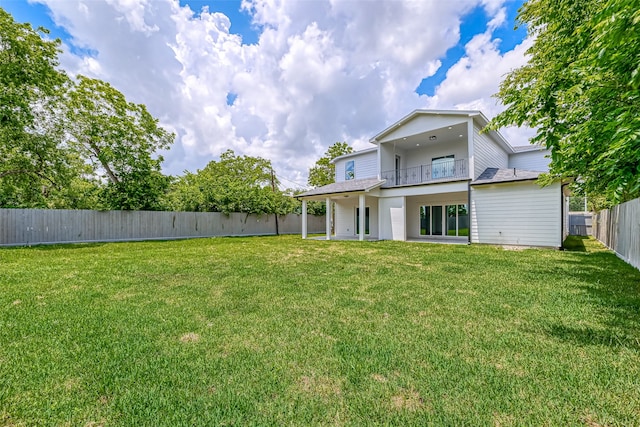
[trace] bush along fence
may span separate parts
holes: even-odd
[[[297,234],[301,232],[302,216],[295,214],[279,215],[276,222],[276,215],[259,215],[240,213],[232,213],[228,215],[221,213],[195,212],[112,211],[68,210],[25,209],[0,209],[0,246],[13,246],[60,243],[182,239],[187,238],[226,236],[248,236],[286,234]],[[308,215],[308,233],[325,233],[325,217]]]
[[[640,198],[616,206],[610,209],[601,211],[595,214],[593,218],[593,236],[595,237],[605,245],[616,252],[620,258],[637,268],[640,269]]]

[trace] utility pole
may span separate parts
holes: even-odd
[[[275,178],[273,168],[271,168],[271,180],[272,190],[274,194],[276,193],[275,182]],[[279,235],[279,231],[278,216],[277,210],[276,209],[275,216],[275,221],[276,235]]]

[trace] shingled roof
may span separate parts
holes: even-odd
[[[471,185],[477,185],[501,183],[508,182],[532,180],[536,180],[542,172],[538,171],[531,171],[512,168],[507,169],[487,168],[476,180],[471,183]]]
[[[367,179],[351,180],[333,183],[310,190],[299,195],[297,197],[319,196],[320,195],[365,191],[369,191],[382,185],[386,181],[375,178],[365,178]]]

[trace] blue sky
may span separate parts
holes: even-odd
[[[368,139],[415,108],[446,108],[481,109],[489,118],[501,110],[493,97],[505,72],[524,63],[526,30],[514,30],[516,13],[523,0],[425,0],[418,2],[395,0],[305,0],[250,0],[251,10],[241,10],[241,1],[167,0],[95,0],[80,2],[69,0],[0,0],[0,5],[18,21],[48,28],[52,37],[63,40],[61,64],[70,74],[80,73],[107,80],[134,102],[144,103],[163,124],[177,135],[175,146],[166,154],[164,167],[170,174],[200,168],[229,147],[240,154],[258,155],[272,160],[282,175],[295,182],[305,182],[307,169],[334,141],[346,141],[357,149],[368,148]],[[526,132],[504,131],[514,145],[526,144]],[[186,5],[195,13],[187,14]]]

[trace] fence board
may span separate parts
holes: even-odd
[[[275,235],[275,215],[260,216],[238,213],[227,215],[220,213],[190,212],[113,211],[26,209],[0,209],[0,246],[7,246],[58,243],[170,239],[198,237],[267,235]],[[279,234],[297,234],[301,232],[301,215],[290,214],[278,216]],[[308,215],[308,233],[325,233],[325,216],[319,217]]]
[[[608,210],[602,210],[594,215],[593,224],[593,235],[606,246],[613,250],[624,260],[640,270],[640,198],[616,206]]]

